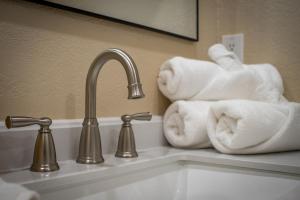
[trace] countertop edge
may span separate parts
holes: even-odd
[[[100,173],[100,176],[115,173],[123,173],[135,169],[139,169],[169,164],[182,161],[187,162],[196,162],[214,165],[224,165],[228,167],[239,167],[256,170],[263,170],[274,173],[287,173],[293,175],[300,176],[300,151],[287,153],[282,153],[250,156],[244,155],[245,156],[228,155],[219,153],[213,149],[193,150],[183,150],[170,147],[152,147],[154,148],[145,149],[138,151],[140,157],[131,159],[114,158],[114,155],[104,155],[106,161],[102,164],[96,165],[88,165],[78,164],[72,160],[59,162],[61,169],[55,172],[42,173],[29,171],[28,169],[10,173],[2,174],[0,176],[4,181],[15,183],[26,185],[26,184],[39,183],[45,181],[57,180],[63,178],[71,177],[75,175],[82,175]]]

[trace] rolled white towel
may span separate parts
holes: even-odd
[[[188,100],[192,99],[194,95],[205,89],[206,85],[219,73],[224,70],[217,65],[211,62],[197,60],[180,57],[175,57],[165,62],[161,67],[158,78],[158,86],[162,93],[172,101],[179,100]]]
[[[283,91],[282,81],[280,76],[275,67],[268,65],[250,65],[241,70],[227,71],[215,64],[210,62],[196,60],[179,57],[176,57],[169,60],[162,65],[158,78],[158,86],[162,93],[172,101],[181,100],[215,100],[238,99],[247,99],[271,102],[277,102],[281,99]]]
[[[215,44],[210,47],[208,51],[208,54],[211,59],[223,68],[228,71],[235,70],[243,69],[244,67],[240,60],[234,52],[228,51],[224,45],[222,44]]]
[[[273,65],[269,64],[265,63],[267,64],[260,64],[244,65],[245,69],[254,70],[257,75],[257,77],[260,81],[260,82],[257,87],[255,92],[256,96],[255,100],[259,101],[272,102],[276,103],[277,102],[285,102],[287,101],[285,97],[283,95],[284,90],[282,78],[280,74],[277,69]]]
[[[242,64],[240,60],[235,53],[227,50],[223,44],[216,44],[211,46],[208,50],[208,54],[210,58],[223,68],[229,71],[244,69],[251,69],[256,72],[257,76],[261,83],[258,86],[255,92],[256,96],[254,100],[271,102],[275,102],[286,101],[286,99],[282,96],[283,92],[283,84],[281,76],[277,70],[273,65],[269,64],[260,64],[248,65]]]
[[[280,74],[274,66],[270,64],[254,64],[250,65],[242,64],[240,60],[235,53],[227,50],[223,44],[216,44],[209,47],[208,54],[210,58],[223,68],[227,70],[227,71],[231,71],[245,69],[255,70],[258,75],[259,79],[261,80],[261,84],[258,86],[256,92],[257,96],[254,100],[271,102],[286,101],[286,99],[282,96],[283,92],[283,84],[282,79]]]
[[[276,152],[300,149],[300,104],[294,103],[287,103],[275,104],[262,102],[242,100],[229,100],[227,101],[221,101],[217,102],[211,106],[208,116],[207,130],[211,142],[216,149],[223,153],[234,154],[251,154]]]
[[[0,199],[7,200],[39,200],[40,198],[39,194],[36,192],[28,189],[22,186],[17,184],[10,183],[4,182],[0,177]]]
[[[168,107],[164,115],[163,122],[164,134],[166,138],[171,145],[175,147],[186,148],[204,148],[211,147],[207,133],[206,125],[209,106],[214,102],[194,101],[176,101]]]

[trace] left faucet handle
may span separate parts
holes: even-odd
[[[52,123],[51,119],[47,117],[37,118],[21,116],[7,116],[5,122],[7,128],[15,128],[33,125],[40,125],[40,129],[39,129],[35,145],[34,151],[33,160],[30,170],[36,172],[44,172],[55,171],[59,169],[56,157],[56,152],[53,138],[51,133],[51,129],[49,127]]]
[[[47,117],[37,118],[22,116],[7,116],[5,120],[6,127],[10,129],[11,128],[23,127],[28,126],[34,125],[36,124],[41,126],[41,128],[44,127],[48,127],[52,124],[52,120],[51,119]]]

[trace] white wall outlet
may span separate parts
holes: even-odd
[[[232,35],[223,35],[222,38],[222,42],[225,47],[230,51],[234,52],[238,57],[243,64],[244,48],[244,34],[234,34]]]

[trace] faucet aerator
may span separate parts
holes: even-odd
[[[142,89],[142,85],[140,83],[136,83],[136,84],[129,85],[128,88],[128,99],[133,99],[144,98],[145,96]]]

